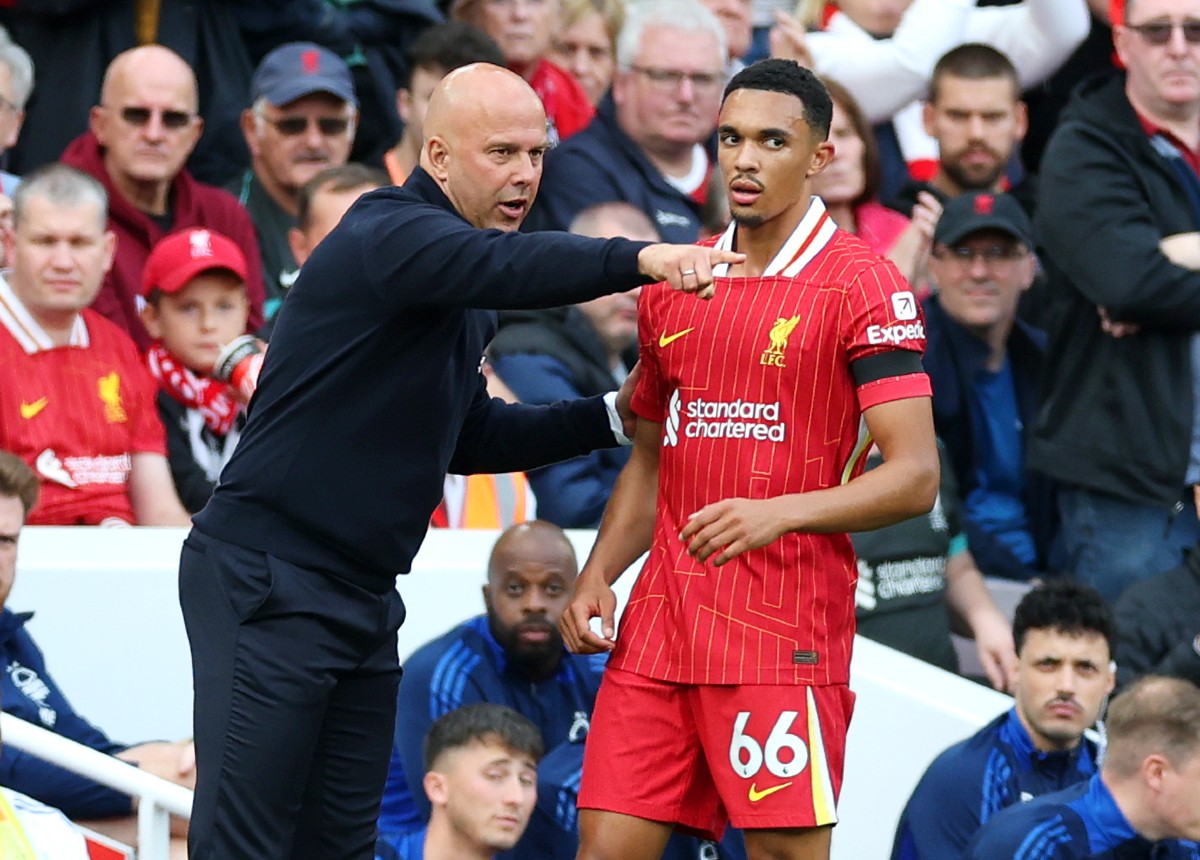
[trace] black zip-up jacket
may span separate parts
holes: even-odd
[[[1114,608],[1117,631],[1116,651],[1118,688],[1123,689],[1143,675],[1151,674],[1181,677],[1200,685],[1200,656],[1194,646],[1194,638],[1200,634],[1200,546],[1189,551],[1184,564],[1146,580],[1129,586],[1122,594]]]
[[[616,444],[601,396],[542,407],[489,399],[479,369],[485,348],[495,332],[496,313],[476,308],[515,309],[576,303],[646,283],[637,268],[637,254],[646,243],[591,239],[559,233],[521,234],[470,227],[427,174],[418,168],[403,187],[376,190],[362,197],[306,263],[281,310],[243,435],[208,506],[193,521],[205,534],[340,577],[382,594],[394,586],[395,575],[409,570],[443,490],[444,474],[525,470]]]
[[[1191,438],[1193,403],[1189,340],[1200,327],[1200,273],[1171,264],[1158,247],[1164,236],[1200,230],[1200,219],[1175,168],[1153,148],[1125,94],[1123,74],[1081,85],[1043,157],[1036,230],[1049,280],[1048,347],[1044,395],[1029,452],[1028,465],[1059,480],[1140,504],[1172,507],[1181,497]],[[1098,309],[1102,306],[1114,320],[1136,323],[1142,329],[1133,336],[1114,338],[1102,331]]]

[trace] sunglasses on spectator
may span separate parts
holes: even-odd
[[[273,119],[263,116],[264,120],[271,125],[282,135],[286,137],[294,137],[305,133],[310,126],[310,119],[315,121],[318,129],[323,136],[330,137],[340,136],[346,132],[350,125],[351,119],[344,117],[335,117],[325,116],[313,118],[301,116],[296,116]]]
[[[170,130],[179,130],[189,125],[194,119],[194,114],[184,111],[168,109],[162,110],[133,106],[128,106],[120,109],[120,115],[123,121],[131,126],[139,127],[145,127],[156,113],[160,116],[160,121],[163,127]]]
[[[1185,41],[1191,45],[1200,45],[1200,20],[1189,19],[1182,22],[1158,21],[1135,25],[1133,24],[1126,25],[1127,29],[1135,31],[1148,43],[1154,45],[1165,45],[1170,41],[1176,28],[1182,31]]]

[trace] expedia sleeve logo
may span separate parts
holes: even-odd
[[[887,344],[900,345],[908,341],[922,341],[926,338],[923,323],[917,322],[906,324],[896,324],[887,326],[873,325],[867,329],[868,342],[873,345]]]
[[[924,341],[926,336],[924,326],[919,317],[918,304],[914,295],[909,291],[900,291],[890,296],[893,314],[898,322],[888,325],[870,325],[867,330],[868,342],[872,345],[902,345],[908,341]]]

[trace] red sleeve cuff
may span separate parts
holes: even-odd
[[[922,372],[874,380],[861,386],[857,390],[860,409],[864,411],[882,403],[911,398],[932,396],[931,384],[928,375]]]

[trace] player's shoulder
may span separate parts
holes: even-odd
[[[972,840],[965,855],[968,860],[990,860],[997,857],[1011,857],[1015,860],[1074,860],[1092,856],[1086,832],[1082,827],[1078,814],[1064,801],[1051,794],[1028,802],[1015,804],[1000,811],[983,826]]]
[[[994,720],[973,734],[949,746],[935,757],[922,780],[922,784],[927,784],[934,790],[960,791],[969,783],[974,784],[974,777],[983,772],[987,759],[998,746],[998,721]]]
[[[849,283],[866,276],[873,276],[877,279],[894,280],[907,286],[899,272],[891,261],[875,252],[859,237],[839,227],[829,241],[818,260],[818,265],[827,271],[834,270],[838,272],[839,279]]]
[[[134,364],[141,366],[143,362],[138,347],[128,332],[114,322],[90,308],[85,308],[81,313],[88,335],[88,349],[94,357],[104,360],[118,360],[127,364]]]
[[[476,672],[481,665],[489,665],[488,655],[489,645],[479,629],[482,616],[477,616],[462,623],[416,649],[404,662],[405,680],[414,675],[424,675],[459,676]]]

